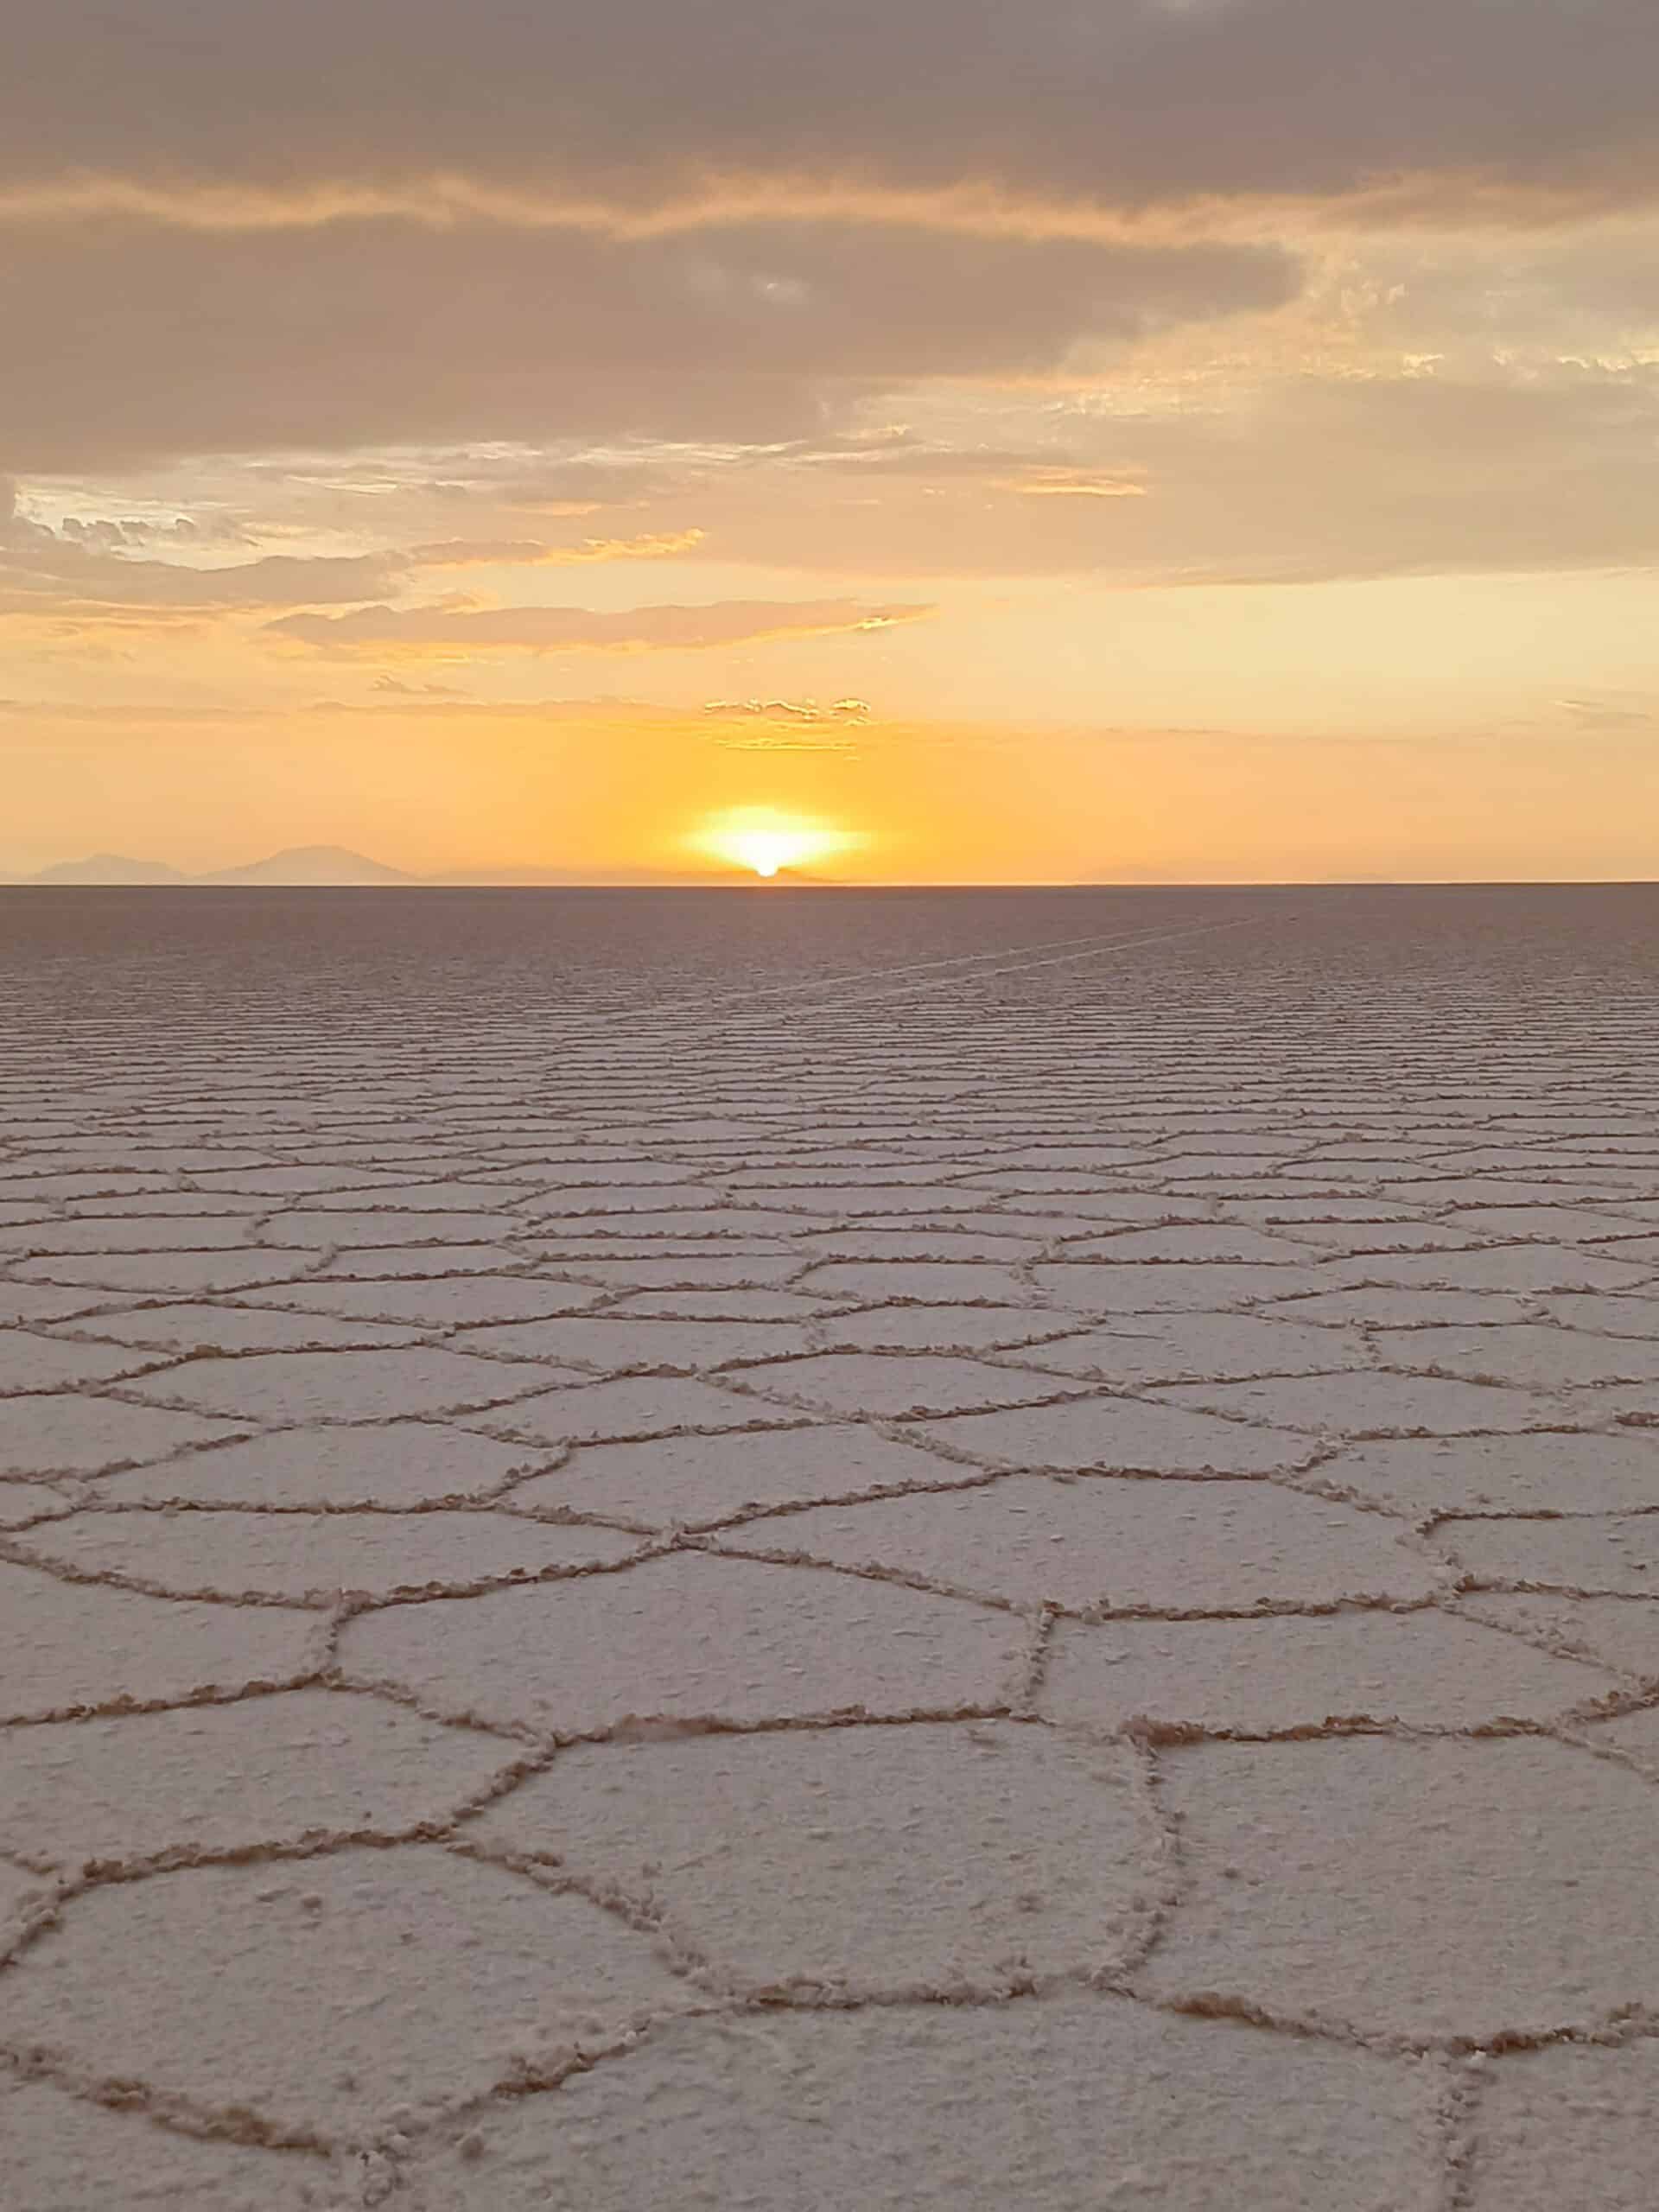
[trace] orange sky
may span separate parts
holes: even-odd
[[[714,866],[717,818],[768,815],[810,874],[855,880],[1646,875],[1659,872],[1659,638],[1654,565],[1659,497],[1659,13],[1645,0],[1537,8],[1518,0],[1111,0],[1095,11],[1031,0],[1010,51],[994,16],[931,0],[725,0],[710,10],[625,0],[590,17],[480,0],[464,17],[435,0],[300,0],[194,38],[188,0],[68,0],[29,29],[25,67],[0,89],[0,276],[13,343],[0,359],[0,874],[108,849],[205,869],[294,842],[343,842],[413,870],[532,866],[595,874]]]

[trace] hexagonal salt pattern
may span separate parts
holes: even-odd
[[[982,1599],[1079,1612],[1231,1613],[1274,1607],[1333,1606],[1346,1597],[1381,1602],[1423,1599],[1444,1579],[1430,1559],[1402,1541],[1397,1525],[1342,1505],[1257,1483],[1157,1481],[1014,1476],[990,1484],[770,1516],[725,1532],[722,1547],[745,1553],[888,1574]]]
[[[1383,1736],[1258,1746],[1218,1743],[1172,1752],[1163,1789],[1180,1822],[1186,1891],[1169,1933],[1147,1967],[1148,1986],[1183,2003],[1215,1999],[1330,2030],[1419,2039],[1559,2035],[1659,2003],[1659,1932],[1644,1899],[1654,1816],[1651,1787],[1621,1765],[1530,1736],[1427,1741]]]
[[[595,1880],[609,1878],[652,1906],[719,1987],[881,1995],[910,1989],[991,1993],[1077,1967],[1100,1971],[1122,1963],[1150,1937],[1166,1889],[1165,1845],[1136,1760],[1122,1747],[1074,1744],[1041,1726],[989,1722],[965,1727],[938,1723],[809,1729],[575,1748],[483,1818],[475,1833]]]
[[[1616,1674],[1542,1650],[1432,1605],[1405,1610],[1351,1609],[1304,1617],[1169,1621],[1126,1619],[1092,1625],[1066,1622],[1057,1628],[1046,1669],[1040,1710],[1055,1719],[1105,1732],[1275,1735],[1344,1726],[1387,1726],[1454,1732],[1512,1721],[1547,1722],[1595,1708],[1623,1687]]]
[[[1485,2072],[1478,2107],[1467,2199],[1472,2212],[1550,2212],[1577,2202],[1596,2207],[1596,2212],[1647,2212],[1654,2200],[1652,2117],[1659,2097],[1659,2049],[1645,2039],[1624,2047],[1592,2048],[1567,2044],[1505,2056]]]
[[[86,1577],[170,1595],[315,1605],[353,1596],[416,1596],[442,1590],[462,1592],[613,1562],[639,1548],[614,1530],[536,1523],[522,1528],[500,1516],[480,1511],[281,1513],[229,1508],[186,1513],[143,1510],[76,1513],[19,1535],[19,1554]]]
[[[1279,2212],[1433,2212],[1441,2199],[1431,2069],[1352,2048],[1267,2036],[1237,2024],[1169,2018],[1113,1995],[1070,1993],[999,2006],[931,2005],[688,2023],[666,2029],[623,2063],[595,2067],[553,2095],[518,2100],[416,2173],[432,2212],[628,2212],[650,2202],[711,2211],[786,2204],[809,2212],[1001,2212],[1011,2204],[1075,2212],[1142,2202],[1196,2208],[1271,2205]]]
[[[0,1721],[75,1715],[92,1710],[191,1701],[295,1681],[315,1664],[314,1618],[299,1609],[271,1606],[254,1611],[225,1602],[182,1602],[93,1581],[66,1581],[47,1569],[0,1559]]]
[[[232,2137],[201,2137],[117,2107],[107,2107],[38,2079],[0,2076],[0,2141],[11,2212],[71,2212],[71,2207],[122,2208],[122,2212],[317,2212],[349,2204],[353,2176],[313,2150],[272,2151]]]
[[[683,1554],[648,1560],[622,1574],[578,1577],[468,1599],[385,1607],[348,1621],[341,1642],[341,1662],[350,1681],[411,1695],[445,1714],[572,1735],[715,1721],[740,1725],[861,1713],[887,1716],[995,1707],[1008,1700],[1024,1641],[1021,1624],[1004,1613],[946,1597],[792,1567]]]
[[[174,1852],[228,1854],[267,1844],[289,1847],[372,1833],[396,1836],[446,1819],[515,1766],[522,1748],[476,1730],[450,1728],[376,1699],[317,1688],[0,1732],[0,1851],[48,1870],[138,1863]]]
[[[586,2037],[602,2045],[635,2020],[680,2005],[683,1989],[658,1960],[652,1939],[582,1897],[550,1891],[512,1871],[419,1843],[396,1853],[352,1844],[322,1856],[264,1865],[204,1864],[94,1889],[17,1957],[0,1980],[0,2038],[40,2055],[54,2070],[105,2085],[132,2078],[206,2114],[251,2113],[276,2139],[325,2143],[412,2109],[434,2113],[548,2064]]]
[[[0,1095],[0,2194],[8,2212],[636,2212],[636,2207],[1057,2212],[1647,2210],[1659,1974],[1659,1059],[1649,1012],[1659,893],[1607,891],[1078,893],[676,900],[594,957],[587,897],[486,900],[450,936],[448,903],[340,903],[321,950],[284,939],[280,1020],[264,1020],[270,946],[163,899],[188,957],[159,963],[107,931],[95,959],[54,938],[74,894],[10,910]]]

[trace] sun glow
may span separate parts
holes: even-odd
[[[863,842],[858,836],[825,822],[766,807],[745,807],[729,810],[702,823],[690,842],[702,853],[748,870],[762,879],[772,880],[780,873],[830,857]]]

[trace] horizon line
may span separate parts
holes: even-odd
[[[0,876],[0,891],[54,892],[326,893],[351,895],[383,893],[484,891],[503,893],[607,891],[728,893],[851,893],[902,890],[921,892],[1056,892],[1184,890],[1246,891],[1249,890],[1617,888],[1659,887],[1659,875],[1580,876],[1378,876],[1226,879],[1209,877],[1042,879],[920,879],[799,880],[734,876],[706,880],[591,877],[533,882],[468,878],[461,871],[442,871],[429,876],[410,874],[400,880],[341,883],[218,880],[213,874],[161,881],[105,882],[41,880],[41,875]]]

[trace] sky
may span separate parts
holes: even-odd
[[[0,873],[107,849],[206,871],[295,843],[341,842],[409,870],[550,868],[584,877],[780,865],[831,880],[1020,882],[1659,876],[1659,6],[1633,0],[524,0],[15,1],[0,123]]]

